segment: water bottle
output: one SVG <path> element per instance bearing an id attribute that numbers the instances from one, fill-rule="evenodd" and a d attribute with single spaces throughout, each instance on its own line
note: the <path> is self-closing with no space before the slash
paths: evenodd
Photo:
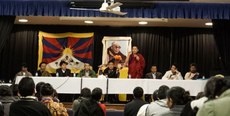
<path id="1" fill-rule="evenodd" d="M 131 75 L 129 73 L 128 78 L 131 79 Z"/>
<path id="2" fill-rule="evenodd" d="M 26 76 L 26 74 L 27 73 L 23 72 L 23 76 Z"/>
<path id="3" fill-rule="evenodd" d="M 73 73 L 73 77 L 76 77 L 76 73 Z"/>
<path id="4" fill-rule="evenodd" d="M 205 80 L 205 76 L 202 76 L 202 79 Z"/>
<path id="5" fill-rule="evenodd" d="M 56 77 L 59 77 L 59 73 L 56 73 Z"/>
<path id="6" fill-rule="evenodd" d="M 38 76 L 38 73 L 36 71 L 35 76 Z"/>

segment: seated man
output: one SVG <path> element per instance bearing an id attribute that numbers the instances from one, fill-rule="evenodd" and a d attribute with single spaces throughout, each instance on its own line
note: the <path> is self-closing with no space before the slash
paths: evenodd
<path id="1" fill-rule="evenodd" d="M 185 74 L 185 80 L 195 80 L 199 77 L 199 73 L 197 72 L 197 68 L 196 64 L 192 63 L 191 65 L 190 63 L 190 71 Z"/>
<path id="2" fill-rule="evenodd" d="M 9 114 L 10 107 L 11 103 L 14 103 L 12 102 L 17 101 L 13 98 L 12 93 L 12 91 L 10 87 L 7 85 L 1 85 L 0 88 L 0 103 L 1 101 L 4 108 L 4 116 L 8 116 Z"/>
<path id="3" fill-rule="evenodd" d="M 46 70 L 46 64 L 47 66 L 46 62 L 41 62 L 39 65 L 40 68 L 41 69 L 36 72 L 37 76 L 51 76 L 51 74 L 47 71 Z"/>
<path id="4" fill-rule="evenodd" d="M 108 66 L 104 71 L 103 74 L 107 76 L 109 78 L 118 78 L 119 76 L 119 69 L 114 66 L 114 62 L 113 61 L 109 61 Z"/>
<path id="5" fill-rule="evenodd" d="M 161 79 L 162 77 L 162 73 L 158 72 L 157 71 L 157 66 L 153 65 L 151 68 L 151 72 L 146 74 L 146 76 L 145 77 L 149 79 Z"/>
<path id="6" fill-rule="evenodd" d="M 28 70 L 28 68 L 26 64 L 24 62 L 21 67 L 21 71 L 16 74 L 16 76 L 32 76 L 32 75 Z"/>
<path id="7" fill-rule="evenodd" d="M 58 76 L 63 77 L 70 77 L 71 76 L 71 72 L 69 68 L 68 70 L 67 67 L 68 63 L 64 61 L 61 61 L 60 63 L 60 67 L 62 68 L 57 69 L 56 72 L 58 75 Z"/>
<path id="8" fill-rule="evenodd" d="M 183 78 L 181 74 L 177 69 L 177 67 L 174 63 L 171 67 L 171 70 L 167 71 L 163 77 L 162 76 L 162 80 L 183 80 Z"/>
<path id="9" fill-rule="evenodd" d="M 80 105 L 80 103 L 84 101 L 85 100 L 89 100 L 91 96 L 91 90 L 88 88 L 83 88 L 81 91 L 80 97 L 77 99 L 73 101 L 72 109 L 74 114 L 76 113 L 77 110 L 78 112 Z"/>
<path id="10" fill-rule="evenodd" d="M 145 104 L 147 104 L 147 102 L 145 102 L 142 98 L 144 94 L 144 92 L 142 88 L 140 87 L 136 87 L 133 91 L 134 99 L 130 102 L 125 105 L 124 110 L 124 116 L 136 116 L 140 108 L 141 107 Z"/>
<path id="11" fill-rule="evenodd" d="M 166 99 L 166 94 L 169 89 L 169 87 L 165 85 L 163 85 L 159 87 L 157 95 L 156 94 L 157 100 L 152 102 L 151 102 L 149 106 L 147 107 L 146 112 L 146 116 L 151 116 L 160 114 L 162 112 L 169 110 L 168 106 L 167 108 Z"/>
<path id="12" fill-rule="evenodd" d="M 24 77 L 26 78 L 22 78 L 22 79 L 19 83 L 18 89 L 19 87 L 19 93 L 21 97 L 22 98 L 18 101 L 12 103 L 10 107 L 10 111 L 9 116 L 51 116 L 51 114 L 47 107 L 43 104 L 40 102 L 36 100 L 38 99 L 34 96 L 35 94 L 35 84 L 32 78 L 28 77 Z"/>
<path id="13" fill-rule="evenodd" d="M 89 63 L 85 63 L 84 65 L 84 69 L 83 69 L 79 72 L 78 77 L 96 77 L 96 74 L 94 70 L 90 69 L 91 67 Z"/>
<path id="14" fill-rule="evenodd" d="M 74 115 L 75 116 L 106 116 L 106 110 L 105 105 L 100 103 L 100 101 L 102 94 L 102 90 L 99 88 L 94 88 L 92 92 L 91 97 L 89 100 L 85 100 L 81 102 L 78 110 Z"/>

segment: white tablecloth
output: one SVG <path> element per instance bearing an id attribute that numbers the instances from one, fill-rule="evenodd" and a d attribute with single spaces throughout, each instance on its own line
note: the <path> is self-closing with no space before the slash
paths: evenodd
<path id="1" fill-rule="evenodd" d="M 107 79 L 103 78 L 81 78 L 83 79 L 77 77 L 73 78 L 74 77 L 32 77 L 36 85 L 39 82 L 44 82 L 49 83 L 56 89 L 58 93 L 73 94 L 79 94 L 81 89 L 82 88 L 87 87 L 91 89 L 91 90 L 96 87 L 98 87 L 102 89 L 104 94 L 107 93 L 107 86 L 108 88 L 108 94 L 132 94 L 135 87 L 139 86 L 143 88 L 145 94 L 151 94 L 162 85 L 166 85 L 170 87 L 174 86 L 178 86 L 182 87 L 187 91 L 189 91 L 192 96 L 196 96 L 198 92 L 204 91 L 204 87 L 207 81 L 208 80 L 163 80 L 143 79 L 108 79 L 108 85 L 107 83 Z M 19 83 L 19 81 L 24 77 L 17 77 L 15 83 Z"/>

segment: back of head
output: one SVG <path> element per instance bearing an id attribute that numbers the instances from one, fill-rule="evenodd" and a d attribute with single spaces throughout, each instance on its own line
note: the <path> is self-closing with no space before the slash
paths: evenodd
<path id="1" fill-rule="evenodd" d="M 80 94 L 81 97 L 90 98 L 91 96 L 91 90 L 88 88 L 83 88 L 81 91 L 81 96 Z"/>
<path id="2" fill-rule="evenodd" d="M 169 89 L 169 87 L 165 85 L 163 85 L 159 87 L 158 91 L 158 95 L 157 95 L 159 99 L 165 99 L 166 98 L 166 94 Z"/>
<path id="3" fill-rule="evenodd" d="M 40 92 L 42 96 L 53 96 L 54 92 L 54 90 L 52 86 L 48 83 L 45 83 L 41 88 Z"/>
<path id="4" fill-rule="evenodd" d="M 18 88 L 18 84 L 12 84 L 10 87 L 12 91 L 13 96 L 18 96 L 18 90 L 19 92 Z"/>
<path id="5" fill-rule="evenodd" d="M 36 84 L 36 92 L 40 94 L 40 90 L 43 85 L 46 83 L 44 82 L 40 82 Z"/>
<path id="6" fill-rule="evenodd" d="M 133 91 L 133 93 L 134 97 L 140 99 L 142 97 L 143 97 L 144 92 L 142 88 L 140 87 L 136 87 Z"/>
<path id="7" fill-rule="evenodd" d="M 155 90 L 153 93 L 152 98 L 153 96 L 153 101 L 159 100 L 158 97 L 158 90 Z"/>
<path id="8" fill-rule="evenodd" d="M 7 96 L 12 96 L 12 91 L 10 87 L 6 85 L 1 85 L 0 88 L 0 96 L 4 96 L 2 97 Z"/>
<path id="9" fill-rule="evenodd" d="M 208 97 L 209 100 L 217 98 L 216 97 L 216 96 L 220 96 L 223 92 L 229 88 L 228 83 L 229 82 L 225 79 L 221 77 L 211 77 L 206 84 L 204 92 L 205 96 Z"/>
<path id="10" fill-rule="evenodd" d="M 28 77 L 24 77 L 24 79 L 23 77 L 19 83 L 18 90 L 19 88 L 19 94 L 24 97 L 28 96 L 32 96 L 33 95 L 35 91 L 34 92 L 35 86 L 35 84 L 32 78 Z"/>
<path id="11" fill-rule="evenodd" d="M 189 96 L 188 92 L 187 92 L 181 87 L 174 87 L 170 88 L 167 92 L 167 98 L 172 100 L 173 105 L 184 105 L 186 104 L 191 100 Z"/>
<path id="12" fill-rule="evenodd" d="M 102 93 L 102 89 L 98 88 L 94 88 L 92 91 L 92 93 L 91 98 L 97 101 L 99 101 L 101 99 Z"/>

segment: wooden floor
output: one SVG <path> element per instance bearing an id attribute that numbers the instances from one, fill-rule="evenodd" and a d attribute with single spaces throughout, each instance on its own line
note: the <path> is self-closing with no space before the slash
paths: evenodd
<path id="1" fill-rule="evenodd" d="M 106 104 L 106 109 L 109 110 L 124 110 L 124 105 L 126 104 L 112 104 L 106 103 L 105 106 Z M 71 109 L 72 107 L 72 103 L 70 102 L 63 102 L 64 106 L 68 109 Z"/>

